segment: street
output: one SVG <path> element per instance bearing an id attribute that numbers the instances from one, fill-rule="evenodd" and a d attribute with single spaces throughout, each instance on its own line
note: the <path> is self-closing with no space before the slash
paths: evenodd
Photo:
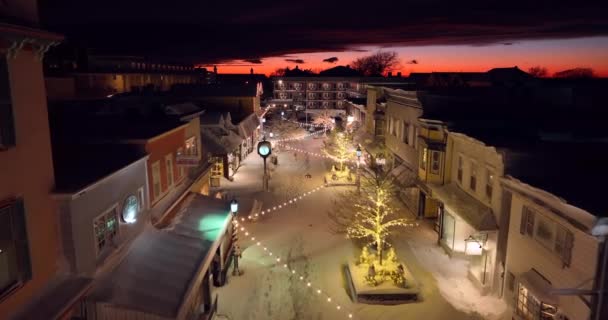
<path id="1" fill-rule="evenodd" d="M 254 200 L 262 201 L 263 214 L 256 222 L 246 221 L 241 224 L 248 236 L 241 232 L 238 239 L 243 252 L 239 265 L 244 274 L 239 277 L 229 277 L 226 286 L 216 289 L 219 299 L 218 314 L 233 319 L 348 319 L 350 314 L 354 319 L 500 319 L 506 306 L 496 298 L 480 296 L 466 277 L 466 265 L 461 261 L 450 259 L 436 244 L 436 234 L 432 229 L 432 223 L 422 222 L 419 227 L 401 229 L 393 244 L 400 258 L 406 262 L 421 285 L 423 301 L 392 306 L 357 304 L 350 300 L 341 268 L 350 259 L 356 259 L 360 250 L 344 234 L 331 234 L 327 213 L 331 208 L 334 195 L 347 187 L 323 187 L 323 175 L 332 164 L 330 159 L 308 155 L 284 150 L 273 154 L 278 155 L 278 166 L 269 165 L 271 176 L 269 192 L 262 192 L 262 159 L 254 152 L 243 161 L 232 182 L 222 180 L 222 190 L 239 201 L 239 218 L 249 216 Z M 323 138 L 308 138 L 289 142 L 289 146 L 320 154 Z"/>

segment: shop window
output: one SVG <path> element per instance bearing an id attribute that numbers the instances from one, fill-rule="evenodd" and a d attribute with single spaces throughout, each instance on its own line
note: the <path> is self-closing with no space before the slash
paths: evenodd
<path id="1" fill-rule="evenodd" d="M 462 156 L 458 156 L 458 160 L 457 175 L 457 179 L 460 184 L 464 183 L 463 182 L 463 160 Z"/>
<path id="2" fill-rule="evenodd" d="M 18 199 L 2 206 L 0 204 L 0 299 L 4 296 L 10 294 L 14 290 L 22 286 L 31 279 L 31 267 L 27 232 L 26 219 L 23 200 Z"/>
<path id="3" fill-rule="evenodd" d="M 548 320 L 553 319 L 557 312 L 557 307 L 551 304 L 545 303 L 540 300 L 529 291 L 524 285 L 520 283 L 518 287 L 518 294 L 517 299 L 516 312 L 522 319 L 529 320 Z"/>
<path id="4" fill-rule="evenodd" d="M 475 162 L 471 162 L 470 165 L 470 184 L 469 186 L 472 191 L 476 191 L 477 173 L 477 168 Z"/>
<path id="5" fill-rule="evenodd" d="M 158 160 L 152 164 L 152 176 L 153 194 L 155 199 L 157 199 L 160 195 L 162 191 L 161 184 L 160 164 Z"/>
<path id="6" fill-rule="evenodd" d="M 139 210 L 140 212 L 146 210 L 145 196 L 144 193 L 144 187 L 140 187 L 138 190 L 138 196 Z"/>
<path id="7" fill-rule="evenodd" d="M 431 173 L 435 174 L 439 174 L 440 170 L 440 152 L 438 151 L 433 150 L 432 152 L 431 150 Z"/>
<path id="8" fill-rule="evenodd" d="M 94 231 L 96 239 L 96 246 L 98 256 L 106 248 L 112 245 L 112 242 L 118 233 L 118 223 L 117 216 L 116 207 L 114 207 L 95 219 L 93 223 Z"/>
<path id="9" fill-rule="evenodd" d="M 8 67 L 6 57 L 2 57 L 0 60 L 0 151 L 15 146 L 16 141 L 13 113 Z"/>

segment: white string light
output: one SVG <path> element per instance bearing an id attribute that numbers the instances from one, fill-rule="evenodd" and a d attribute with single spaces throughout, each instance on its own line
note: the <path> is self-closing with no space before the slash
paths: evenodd
<path id="1" fill-rule="evenodd" d="M 317 157 L 329 159 L 336 161 L 340 160 L 335 157 L 331 156 L 324 154 L 323 154 L 316 152 L 312 152 L 290 146 L 286 144 L 281 143 L 279 144 L 289 150 L 298 152 Z M 358 160 L 349 159 L 345 159 L 344 162 L 358 163 L 357 162 Z"/>
<path id="2" fill-rule="evenodd" d="M 306 287 L 312 290 L 316 291 L 317 295 L 324 295 L 327 302 L 331 304 L 331 303 L 335 304 L 336 310 L 341 312 L 349 319 L 353 319 L 354 315 L 352 314 L 354 313 L 343 311 L 341 305 L 331 301 L 335 301 L 326 292 L 319 289 L 315 290 L 312 282 L 306 280 Z M 303 283 L 305 279 L 304 275 L 297 273 L 295 269 L 290 268 L 288 264 L 283 264 L 283 268 L 288 270 L 292 274 L 296 276 Z M 264 252 L 268 254 L 269 258 L 273 256 L 273 252 L 268 249 L 267 247 L 263 247 Z M 280 262 L 281 258 L 273 258 L 273 262 L 274 261 Z M 249 237 L 250 241 L 255 241 L 255 237 Z M 261 242 L 257 241 L 256 244 L 257 246 L 261 246 Z M 239 227 L 239 222 L 235 220 L 237 227 Z M 245 227 L 240 226 L 242 230 Z"/>
<path id="3" fill-rule="evenodd" d="M 263 216 L 282 209 L 288 207 L 289 205 L 296 204 L 297 201 L 303 199 L 303 197 L 310 195 L 321 190 L 326 187 L 325 184 L 323 184 L 309 191 L 296 196 L 288 201 L 285 202 L 277 206 L 272 206 L 267 209 L 260 211 L 260 213 L 251 214 L 246 217 L 250 220 L 256 218 L 257 218 L 261 215 Z M 241 221 L 245 221 L 245 218 L 241 218 Z"/>
<path id="4" fill-rule="evenodd" d="M 285 141 L 290 141 L 301 140 L 311 136 L 326 132 L 327 131 L 330 129 L 324 129 L 319 131 L 318 131 L 308 134 L 296 137 L 289 138 L 277 139 L 270 140 L 270 141 L 279 143 Z"/>

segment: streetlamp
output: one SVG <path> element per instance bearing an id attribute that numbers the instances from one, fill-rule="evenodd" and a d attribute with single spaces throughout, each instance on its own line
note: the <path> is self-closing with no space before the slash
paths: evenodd
<path id="1" fill-rule="evenodd" d="M 281 111 L 281 119 L 284 120 L 284 118 L 285 112 L 283 111 Z"/>
<path id="2" fill-rule="evenodd" d="M 233 216 L 234 217 L 236 217 L 238 210 L 238 201 L 235 199 L 233 199 L 230 203 L 230 209 Z"/>
<path id="3" fill-rule="evenodd" d="M 357 162 L 357 188 L 358 194 L 360 191 L 360 158 L 362 154 L 362 151 L 360 146 L 359 144 L 356 150 Z"/>
<path id="4" fill-rule="evenodd" d="M 262 141 L 258 143 L 258 154 L 263 158 L 264 162 L 263 183 L 263 189 L 268 192 L 268 179 L 266 161 L 267 157 L 271 154 L 272 148 L 271 144 L 268 140 L 267 142 L 264 136 Z M 270 133 L 270 134 L 272 138 L 272 133 Z"/>
<path id="5" fill-rule="evenodd" d="M 236 218 L 238 210 L 238 204 L 237 200 L 233 198 L 233 199 L 230 203 L 230 210 L 232 214 L 233 218 L 232 223 L 232 242 L 233 248 L 232 252 L 233 258 L 233 276 L 240 276 L 241 274 L 238 263 L 238 259 L 242 256 L 240 248 L 238 244 L 238 222 Z"/>

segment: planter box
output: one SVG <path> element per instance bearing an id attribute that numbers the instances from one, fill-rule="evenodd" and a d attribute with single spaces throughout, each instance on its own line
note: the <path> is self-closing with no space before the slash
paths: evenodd
<path id="1" fill-rule="evenodd" d="M 368 285 L 365 279 L 368 270 L 366 265 L 358 266 L 353 263 L 349 263 L 346 267 L 347 269 L 345 273 L 347 278 L 348 286 L 352 290 L 351 295 L 358 302 L 370 304 L 374 304 L 391 305 L 408 303 L 420 301 L 420 289 L 418 283 L 406 265 L 402 263 L 405 269 L 406 287 L 402 288 L 393 284 L 392 280 L 387 280 L 376 286 Z"/>

